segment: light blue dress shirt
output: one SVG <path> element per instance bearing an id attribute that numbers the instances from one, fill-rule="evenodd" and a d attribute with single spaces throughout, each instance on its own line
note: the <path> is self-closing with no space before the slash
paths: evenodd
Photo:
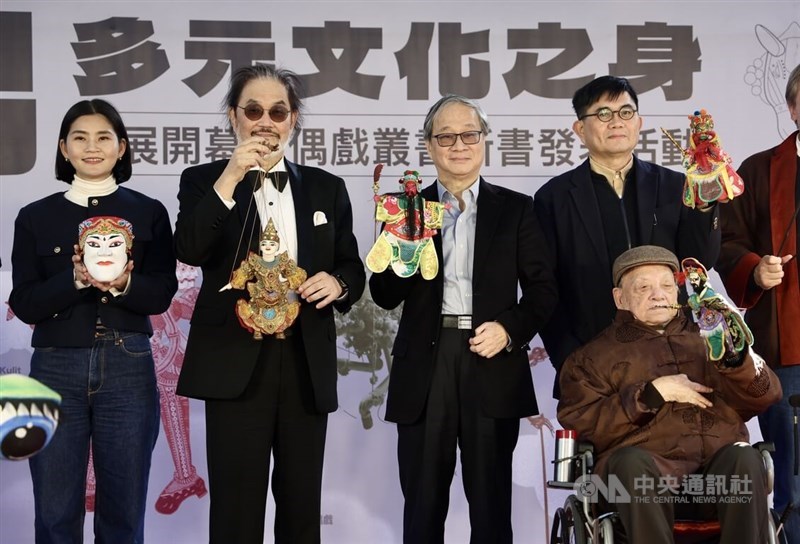
<path id="1" fill-rule="evenodd" d="M 475 232 L 477 216 L 477 204 L 479 189 L 479 178 L 461 195 L 465 205 L 464 211 L 460 210 L 458 201 L 437 179 L 437 190 L 441 203 L 451 205 L 444 212 L 442 231 L 443 267 L 444 284 L 442 314 L 465 315 L 472 315 L 472 276 L 474 255 Z"/>

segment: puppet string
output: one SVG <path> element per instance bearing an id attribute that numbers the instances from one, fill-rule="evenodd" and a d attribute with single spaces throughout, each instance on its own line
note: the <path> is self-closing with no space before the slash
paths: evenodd
<path id="1" fill-rule="evenodd" d="M 239 261 L 238 257 L 240 249 L 241 249 L 248 218 L 249 218 L 251 209 L 253 209 L 254 198 L 256 190 L 262 187 L 266 177 L 266 172 L 260 168 L 257 172 L 256 184 L 255 183 L 248 202 L 248 206 L 245 215 L 245 219 L 240 234 L 231 268 L 230 277 L 232 279 L 236 266 Z M 254 217 L 248 238 L 248 243 L 247 247 L 249 248 L 254 234 L 256 222 Z M 246 251 L 244 257 L 247 258 Z"/>

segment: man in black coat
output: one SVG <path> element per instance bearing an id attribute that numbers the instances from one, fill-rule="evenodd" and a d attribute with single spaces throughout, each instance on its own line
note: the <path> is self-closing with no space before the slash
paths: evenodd
<path id="1" fill-rule="evenodd" d="M 616 310 L 611 294 L 612 287 L 611 266 L 617 257 L 630 248 L 645 245 L 661 246 L 675 253 L 679 259 L 694 257 L 710 269 L 716 261 L 720 248 L 717 205 L 713 205 L 701 210 L 688 208 L 681 203 L 685 175 L 636 158 L 633 154 L 642 124 L 636 92 L 625 78 L 603 76 L 592 81 L 577 91 L 572 99 L 577 118 L 572 128 L 589 151 L 589 158 L 578 167 L 552 179 L 535 193 L 535 209 L 555 262 L 555 274 L 558 282 L 559 302 L 553 316 L 540 335 L 557 373 L 570 354 L 612 323 Z M 554 395 L 558 399 L 558 375 L 555 380 Z"/>
<path id="2" fill-rule="evenodd" d="M 479 175 L 484 161 L 484 136 L 490 131 L 484 111 L 470 99 L 449 95 L 441 99 L 429 110 L 424 127 L 425 144 L 437 170 L 437 181 L 420 192 L 425 200 L 446 203 L 443 228 L 433 239 L 440 266 L 436 277 L 427 281 L 419 274 L 401 279 L 390 270 L 372 275 L 369 282 L 372 299 L 380 306 L 389 310 L 403 303 L 403 311 L 393 349 L 386 418 L 397 423 L 400 480 L 404 498 L 404 542 L 408 544 L 443 543 L 450 488 L 456 462 L 456 445 L 460 448 L 463 483 L 470 508 L 472 542 L 511 543 L 511 464 L 519 430 L 519 419 L 538 412 L 527 355 L 528 343 L 549 317 L 557 298 L 545 242 L 534 215 L 531 197 L 490 184 Z"/>
<path id="3" fill-rule="evenodd" d="M 283 158 L 286 143 L 299 126 L 300 103 L 299 81 L 294 73 L 259 65 L 241 69 L 234 74 L 226 100 L 229 119 L 239 142 L 230 159 L 187 169 L 182 175 L 179 195 L 180 207 L 175 238 L 177 256 L 183 262 L 203 268 L 203 283 L 193 312 L 185 357 L 177 389 L 178 394 L 205 400 L 209 476 L 211 496 L 210 539 L 213 543 L 262 543 L 271 454 L 276 459 L 271 483 L 276 504 L 275 543 L 319 543 L 320 497 L 327 414 L 337 409 L 336 378 L 336 335 L 333 308 L 345 313 L 363 294 L 365 274 L 352 229 L 352 212 L 344 181 L 322 170 L 290 163 Z M 302 305 L 298 317 L 282 338 L 266 334 L 260 341 L 240 323 L 235 311 L 237 300 L 249 298 L 245 290 L 220 290 L 231 281 L 232 271 L 257 247 L 269 220 L 276 226 L 283 250 L 309 275 L 297 291 Z M 255 167 L 270 173 L 270 177 L 249 170 Z"/>

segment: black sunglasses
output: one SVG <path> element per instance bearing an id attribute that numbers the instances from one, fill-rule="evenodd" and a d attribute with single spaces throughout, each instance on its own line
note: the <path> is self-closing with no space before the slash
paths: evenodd
<path id="1" fill-rule="evenodd" d="M 236 105 L 236 107 L 244 110 L 244 114 L 250 121 L 257 121 L 261 119 L 265 113 L 265 109 L 261 106 L 257 104 L 249 104 L 244 107 Z M 280 123 L 284 121 L 288 118 L 290 112 L 291 111 L 282 106 L 274 106 L 267 111 L 271 120 L 276 123 Z"/>

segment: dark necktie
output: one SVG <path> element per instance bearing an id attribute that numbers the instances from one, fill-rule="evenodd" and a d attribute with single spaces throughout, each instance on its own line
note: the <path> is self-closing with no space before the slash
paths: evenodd
<path id="1" fill-rule="evenodd" d="M 288 172 L 284 171 L 273 171 L 268 174 L 273 184 L 278 191 L 282 192 L 288 181 Z"/>

